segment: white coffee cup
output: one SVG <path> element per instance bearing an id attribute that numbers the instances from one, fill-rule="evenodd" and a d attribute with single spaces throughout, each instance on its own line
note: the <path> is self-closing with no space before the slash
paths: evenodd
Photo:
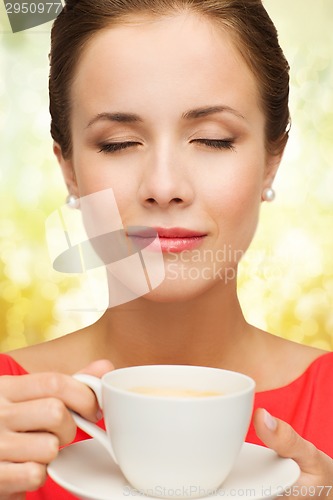
<path id="1" fill-rule="evenodd" d="M 75 413 L 74 418 L 78 426 L 105 446 L 130 484 L 142 494 L 160 497 L 194 498 L 208 495 L 219 488 L 233 467 L 247 432 L 252 413 L 255 384 L 251 378 L 239 373 L 215 368 L 192 366 L 166 365 L 149 365 L 117 369 L 104 375 L 101 379 L 88 375 L 78 374 L 73 377 L 89 386 L 94 392 L 103 411 L 107 433 Z M 144 393 L 134 391 L 143 388 Z M 201 390 L 204 394 L 196 393 Z"/>

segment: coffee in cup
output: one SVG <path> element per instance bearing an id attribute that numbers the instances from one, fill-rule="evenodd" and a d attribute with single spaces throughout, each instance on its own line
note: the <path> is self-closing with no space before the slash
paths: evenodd
<path id="1" fill-rule="evenodd" d="M 194 397 L 208 397 L 221 396 L 222 394 L 221 392 L 202 390 L 190 389 L 171 387 L 142 386 L 139 386 L 128 389 L 131 392 L 159 397 L 179 397 L 183 398 Z"/>

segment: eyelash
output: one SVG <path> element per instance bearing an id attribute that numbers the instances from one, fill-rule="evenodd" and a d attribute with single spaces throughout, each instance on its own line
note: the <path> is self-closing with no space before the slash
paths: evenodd
<path id="1" fill-rule="evenodd" d="M 233 151 L 235 149 L 234 145 L 234 141 L 231 139 L 219 140 L 221 139 L 195 139 L 190 142 L 194 142 L 205 145 L 211 148 L 221 150 L 225 149 Z M 118 142 L 101 144 L 99 152 L 110 153 L 115 153 L 129 148 L 133 146 L 139 145 L 141 144 L 137 142 L 133 142 L 127 141 L 129 142 Z"/>
<path id="2" fill-rule="evenodd" d="M 200 144 L 203 144 L 211 148 L 221 150 L 226 149 L 231 150 L 235 150 L 234 144 L 234 140 L 230 139 L 223 139 L 225 140 L 219 139 L 196 139 L 191 142 L 196 142 Z"/>
<path id="3" fill-rule="evenodd" d="M 135 142 L 131 142 L 127 141 L 129 142 L 118 142 L 101 144 L 99 152 L 111 153 L 115 153 L 119 151 L 127 149 L 135 145 L 139 145 L 140 143 Z"/>

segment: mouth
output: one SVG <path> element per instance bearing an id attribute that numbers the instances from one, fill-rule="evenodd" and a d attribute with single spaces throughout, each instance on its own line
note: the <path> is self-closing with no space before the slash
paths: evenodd
<path id="1" fill-rule="evenodd" d="M 145 228 L 141 227 L 139 228 L 132 228 L 127 231 L 128 236 L 141 248 L 149 246 L 150 250 L 162 251 L 164 253 L 175 253 L 187 250 L 192 250 L 199 247 L 208 233 L 199 232 L 191 229 L 174 227 L 176 228 L 148 227 Z"/>

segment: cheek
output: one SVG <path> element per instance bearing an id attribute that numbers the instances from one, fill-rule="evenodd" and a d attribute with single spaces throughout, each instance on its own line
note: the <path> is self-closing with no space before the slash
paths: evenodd
<path id="1" fill-rule="evenodd" d="M 86 196 L 90 194 L 109 189 L 112 189 L 116 200 L 120 210 L 128 206 L 131 200 L 135 199 L 135 195 L 137 190 L 135 186 L 135 180 L 133 176 L 130 182 L 128 176 L 123 174 L 121 169 L 109 168 L 99 162 L 95 154 L 93 158 L 89 159 L 89 155 L 87 155 L 83 158 L 77 157 L 74 164 L 76 179 L 80 196 Z"/>
<path id="2" fill-rule="evenodd" d="M 228 179 L 222 179 L 211 188 L 207 202 L 216 225 L 217 233 L 223 240 L 245 250 L 254 235 L 258 220 L 259 210 L 261 203 L 262 179 L 261 175 L 262 169 L 256 165 L 252 165 L 234 175 L 228 177 Z"/>

